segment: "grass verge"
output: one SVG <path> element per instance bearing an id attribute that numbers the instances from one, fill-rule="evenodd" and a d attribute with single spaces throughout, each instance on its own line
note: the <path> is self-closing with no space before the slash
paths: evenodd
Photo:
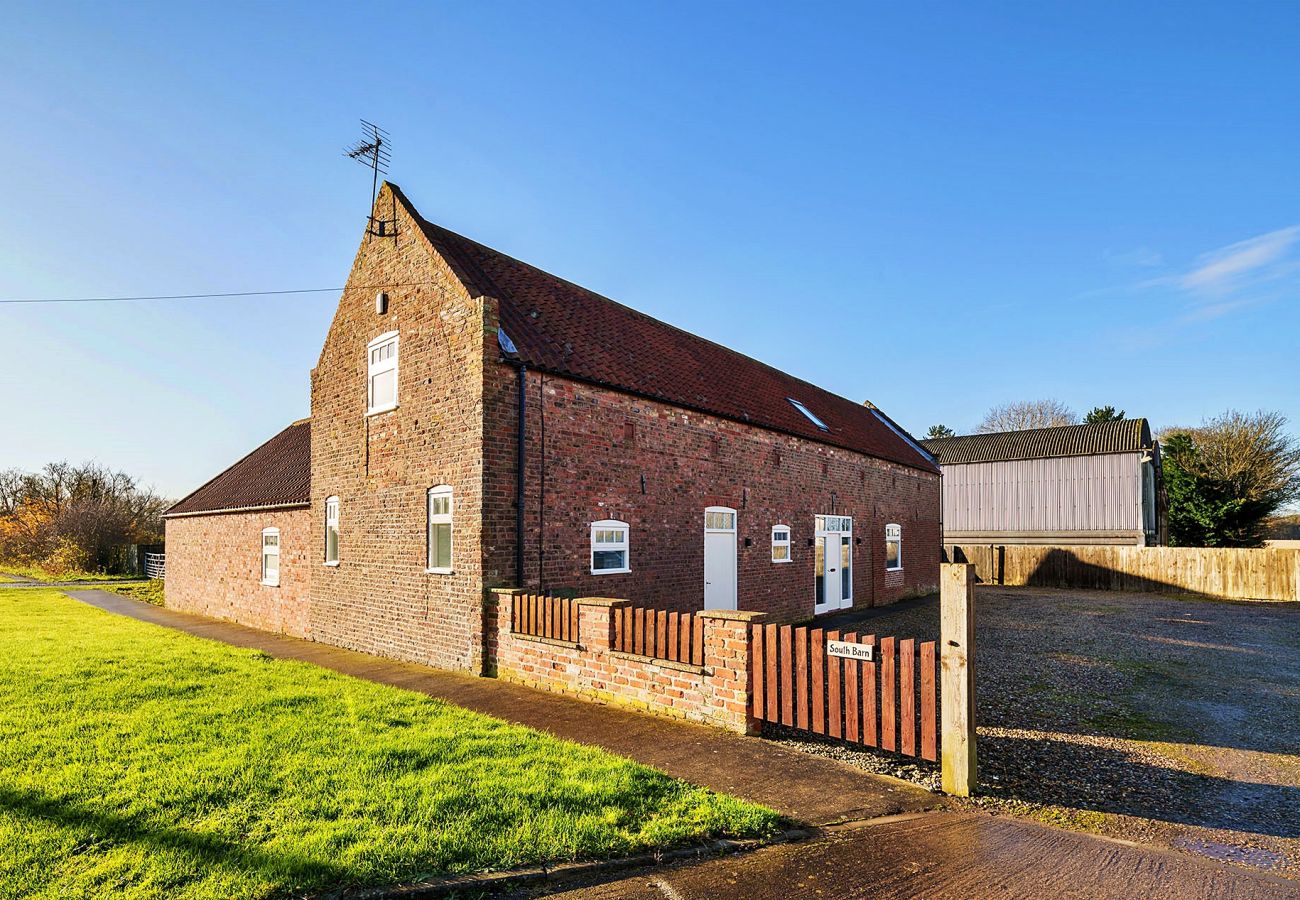
<path id="1" fill-rule="evenodd" d="M 144 601 L 157 606 L 164 606 L 164 579 L 153 579 L 148 581 L 122 584 L 108 583 L 103 584 L 100 589 L 135 599 Z"/>
<path id="2" fill-rule="evenodd" d="M 56 572 L 34 565 L 23 565 L 6 563 L 0 575 L 2 581 L 5 574 L 18 576 L 48 583 L 59 582 L 84 581 L 107 582 L 127 580 L 132 579 L 136 576 L 114 575 L 96 572 L 72 571 Z"/>
<path id="3" fill-rule="evenodd" d="M 84 606 L 51 589 L 0 590 L 0 896 L 269 897 L 562 860 L 605 858 L 723 836 L 762 836 L 776 832 L 781 820 L 769 810 L 699 788 L 611 754 L 489 718 L 424 696 L 177 633 Z"/>

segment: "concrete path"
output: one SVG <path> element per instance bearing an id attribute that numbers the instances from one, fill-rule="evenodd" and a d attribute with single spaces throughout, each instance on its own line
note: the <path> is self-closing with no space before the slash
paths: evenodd
<path id="1" fill-rule="evenodd" d="M 1300 883 L 1253 873 L 1184 855 L 1089 836 L 1010 819 L 967 813 L 938 812 L 847 827 L 812 842 L 780 845 L 752 853 L 683 866 L 653 869 L 605 883 L 551 894 L 571 900 L 749 900 L 805 898 L 1043 898 L 1047 900 L 1116 898 L 1295 898 L 1300 896 Z"/>
<path id="2" fill-rule="evenodd" d="M 768 806 L 801 823 L 812 825 L 858 820 L 943 806 L 945 799 L 901 780 L 873 775 L 834 760 L 811 756 L 758 739 L 627 711 L 504 682 L 394 661 L 159 607 L 101 590 L 68 590 L 68 596 L 105 610 L 241 647 L 255 648 L 275 657 L 305 661 L 347 674 L 421 693 L 567 739 L 598 746 L 702 786 Z"/>

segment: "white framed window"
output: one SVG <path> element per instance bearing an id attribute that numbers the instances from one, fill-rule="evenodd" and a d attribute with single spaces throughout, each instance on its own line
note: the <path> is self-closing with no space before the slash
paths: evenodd
<path id="1" fill-rule="evenodd" d="M 325 502 L 324 553 L 324 563 L 328 566 L 338 566 L 340 557 L 339 550 L 339 532 L 340 502 L 338 496 L 327 498 Z"/>
<path id="2" fill-rule="evenodd" d="M 432 488 L 427 493 L 427 571 L 433 573 L 448 574 L 452 573 L 453 509 L 453 491 L 451 487 L 443 485 Z"/>
<path id="3" fill-rule="evenodd" d="M 376 414 L 396 408 L 398 404 L 398 332 L 387 332 L 371 341 L 367 346 L 368 366 L 368 403 L 367 414 Z"/>
<path id="4" fill-rule="evenodd" d="M 787 563 L 792 561 L 791 552 L 791 534 L 789 526 L 779 524 L 772 527 L 771 536 L 771 562 L 776 563 Z"/>
<path id="5" fill-rule="evenodd" d="M 604 520 L 591 523 L 591 574 L 613 574 L 630 572 L 629 524 L 616 520 Z"/>
<path id="6" fill-rule="evenodd" d="M 902 544 L 901 525 L 891 523 L 886 525 L 885 532 L 886 550 L 885 555 L 886 571 L 902 570 L 903 566 L 901 548 Z"/>
<path id="7" fill-rule="evenodd" d="M 261 534 L 261 584 L 278 587 L 280 583 L 280 532 L 278 528 L 265 528 Z"/>

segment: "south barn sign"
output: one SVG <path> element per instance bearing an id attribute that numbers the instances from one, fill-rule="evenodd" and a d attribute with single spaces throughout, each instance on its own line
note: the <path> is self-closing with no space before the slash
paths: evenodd
<path id="1" fill-rule="evenodd" d="M 874 645 L 844 641 L 830 640 L 827 644 L 827 654 L 831 656 L 870 662 L 874 660 Z"/>

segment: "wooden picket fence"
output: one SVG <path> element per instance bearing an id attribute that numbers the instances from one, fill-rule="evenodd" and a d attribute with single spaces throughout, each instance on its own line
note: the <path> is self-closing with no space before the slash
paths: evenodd
<path id="1" fill-rule="evenodd" d="M 573 598 L 529 594 L 512 596 L 511 627 L 512 633 L 577 643 L 579 639 L 579 606 Z"/>
<path id="2" fill-rule="evenodd" d="M 770 624 L 752 626 L 750 658 L 753 683 L 752 715 L 757 719 L 867 746 L 933 761 L 937 759 L 938 707 L 936 642 L 886 639 L 814 628 Z M 874 645 L 876 658 L 870 662 L 830 656 L 826 651 L 829 640 Z"/>
<path id="3" fill-rule="evenodd" d="M 693 614 L 639 607 L 619 607 L 614 610 L 615 637 L 613 650 L 649 657 L 698 666 L 703 666 L 703 621 Z"/>

